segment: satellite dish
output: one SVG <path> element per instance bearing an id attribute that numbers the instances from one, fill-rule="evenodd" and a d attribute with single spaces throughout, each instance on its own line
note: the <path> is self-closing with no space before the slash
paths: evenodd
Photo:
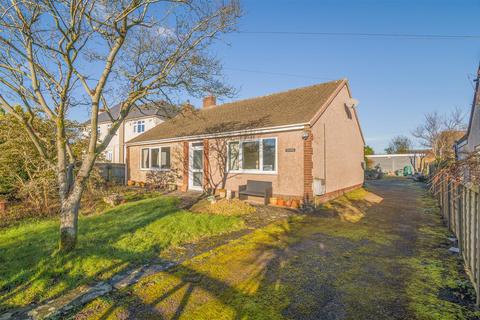
<path id="1" fill-rule="evenodd" d="M 345 102 L 345 105 L 350 108 L 354 108 L 354 107 L 358 106 L 359 102 L 357 99 L 351 98 L 346 101 L 348 102 Z"/>

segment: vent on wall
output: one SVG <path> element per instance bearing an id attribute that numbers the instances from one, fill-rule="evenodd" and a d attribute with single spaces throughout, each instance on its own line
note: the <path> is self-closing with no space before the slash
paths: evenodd
<path id="1" fill-rule="evenodd" d="M 326 193 L 325 179 L 315 178 L 314 177 L 313 189 L 314 195 L 319 196 L 317 195 L 322 195 Z"/>

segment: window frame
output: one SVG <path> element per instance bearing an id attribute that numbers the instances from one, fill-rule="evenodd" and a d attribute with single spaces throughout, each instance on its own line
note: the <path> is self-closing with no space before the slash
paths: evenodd
<path id="1" fill-rule="evenodd" d="M 145 131 L 145 120 L 137 120 L 133 122 L 133 132 L 136 133 L 144 133 Z M 139 126 L 142 126 L 143 131 L 139 131 Z"/>
<path id="2" fill-rule="evenodd" d="M 226 169 L 227 173 L 234 173 L 257 174 L 261 174 L 274 175 L 278 174 L 278 137 L 260 137 L 262 138 L 257 138 L 233 140 L 229 140 L 227 144 L 227 167 Z M 245 142 L 259 142 L 259 169 L 243 169 L 243 148 L 242 144 Z M 275 170 L 269 171 L 263 170 L 263 160 L 264 162 L 263 153 L 263 140 L 275 140 Z M 239 169 L 231 170 L 229 166 L 230 166 L 230 143 L 238 141 L 238 163 Z"/>
<path id="3" fill-rule="evenodd" d="M 113 151 L 111 150 L 106 150 L 105 155 L 105 159 L 110 162 L 113 162 Z"/>
<path id="4" fill-rule="evenodd" d="M 144 147 L 140 148 L 140 170 L 145 171 L 162 171 L 167 172 L 172 170 L 172 146 L 156 146 L 154 147 Z M 170 149 L 170 153 L 169 157 L 170 159 L 169 168 L 161 168 L 162 154 L 162 149 L 166 148 L 164 149 Z M 153 148 L 158 150 L 158 154 L 160 166 L 158 167 L 152 167 L 152 152 Z M 147 168 L 143 167 L 143 160 L 142 158 L 143 154 L 143 150 L 146 150 L 144 149 L 148 149 L 148 155 L 149 167 Z"/>

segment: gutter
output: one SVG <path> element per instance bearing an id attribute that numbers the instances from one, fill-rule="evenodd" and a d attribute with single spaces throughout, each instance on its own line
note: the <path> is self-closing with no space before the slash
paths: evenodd
<path id="1" fill-rule="evenodd" d="M 401 157 L 415 157 L 413 156 L 420 157 L 421 155 L 421 153 L 407 153 L 403 154 L 387 154 L 369 155 L 364 156 L 367 158 L 384 158 Z"/>
<path id="2" fill-rule="evenodd" d="M 309 126 L 311 125 L 307 122 L 303 123 L 293 124 L 265 128 L 259 129 L 250 129 L 225 132 L 208 134 L 204 134 L 171 138 L 153 140 L 134 142 L 127 142 L 126 146 L 144 145 L 160 143 L 164 143 L 177 142 L 188 140 L 196 140 L 214 138 L 218 138 L 236 136 L 246 135 L 251 134 L 257 134 L 288 131 L 301 130 L 305 129 L 305 126 Z"/>

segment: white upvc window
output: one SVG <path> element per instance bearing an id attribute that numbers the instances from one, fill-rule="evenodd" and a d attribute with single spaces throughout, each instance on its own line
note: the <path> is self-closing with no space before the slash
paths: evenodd
<path id="1" fill-rule="evenodd" d="M 106 160 L 111 162 L 113 159 L 113 152 L 109 150 L 110 151 L 106 151 Z"/>
<path id="2" fill-rule="evenodd" d="M 143 133 L 145 130 L 145 121 L 143 120 L 133 121 L 133 129 L 134 133 Z"/>
<path id="3" fill-rule="evenodd" d="M 248 173 L 253 173 L 276 174 L 278 162 L 277 141 L 276 136 L 271 138 L 264 138 L 236 141 L 231 141 L 228 143 L 227 154 L 227 168 L 229 172 Z"/>
<path id="4" fill-rule="evenodd" d="M 171 162 L 171 152 L 170 147 L 152 147 L 148 148 L 141 148 L 141 169 L 148 170 L 170 170 Z"/>

